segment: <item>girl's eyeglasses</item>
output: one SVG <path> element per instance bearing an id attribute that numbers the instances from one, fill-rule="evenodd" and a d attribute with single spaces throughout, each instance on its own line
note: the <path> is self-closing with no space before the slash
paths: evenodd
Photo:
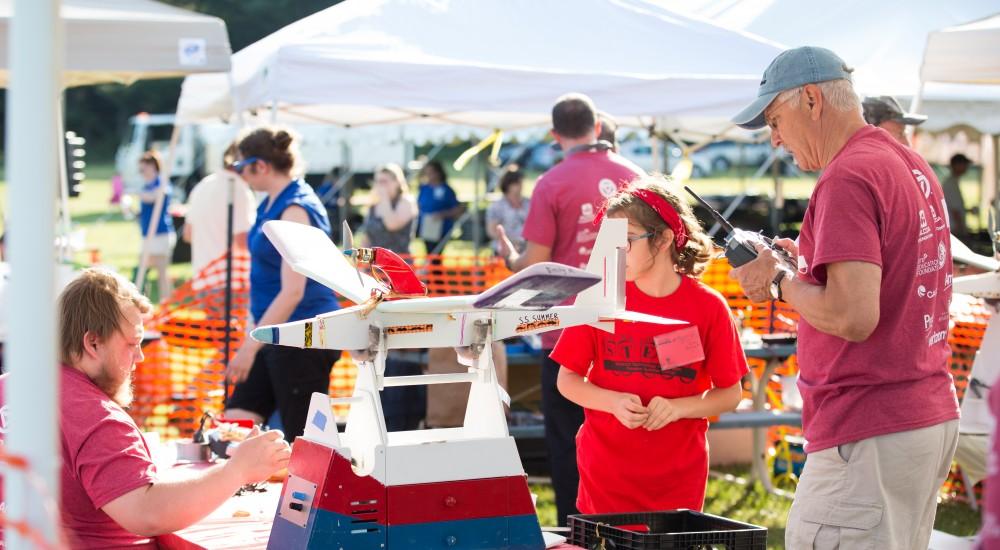
<path id="1" fill-rule="evenodd" d="M 652 232 L 648 232 L 641 235 L 633 236 L 628 236 L 627 239 L 626 251 L 630 251 L 633 242 L 640 240 L 650 238 L 655 234 Z"/>

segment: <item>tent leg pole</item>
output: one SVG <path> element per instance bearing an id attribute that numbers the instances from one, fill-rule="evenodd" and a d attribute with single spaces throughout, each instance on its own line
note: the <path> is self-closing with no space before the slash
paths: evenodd
<path id="1" fill-rule="evenodd" d="M 67 262 L 72 261 L 72 252 L 70 246 L 71 220 L 69 209 L 69 187 L 67 164 L 73 160 L 66 158 L 65 136 L 66 132 L 64 121 L 65 117 L 65 102 L 64 93 L 60 92 L 57 107 L 57 120 L 58 128 L 57 132 L 59 147 L 58 151 L 60 192 L 59 200 L 60 208 L 60 219 L 62 238 L 60 242 L 60 261 Z"/>
<path id="2" fill-rule="evenodd" d="M 223 319 L 225 323 L 224 328 L 224 370 L 226 374 L 224 378 L 223 406 L 228 401 L 230 386 L 229 387 L 228 369 L 230 358 L 232 323 L 232 256 L 234 217 L 234 195 L 235 177 L 227 175 L 228 180 L 227 191 L 227 238 L 225 268 L 225 290 Z"/>
<path id="3" fill-rule="evenodd" d="M 55 272 L 52 253 L 55 234 L 58 169 L 62 137 L 57 135 L 64 45 L 59 0 L 15 0 L 9 40 L 10 78 L 6 112 L 7 132 L 6 151 L 9 201 L 9 247 L 13 265 L 7 293 L 6 316 L 9 321 L 4 352 L 6 369 L 13 374 L 5 388 L 3 413 L 10 421 L 4 438 L 6 452 L 26 459 L 30 474 L 40 480 L 36 483 L 29 482 L 27 473 L 11 467 L 4 475 L 4 497 L 8 521 L 24 521 L 53 548 L 59 543 L 59 463 L 58 403 L 60 371 L 56 349 Z M 20 550 L 37 547 L 30 539 L 9 528 L 4 533 L 6 548 Z"/>

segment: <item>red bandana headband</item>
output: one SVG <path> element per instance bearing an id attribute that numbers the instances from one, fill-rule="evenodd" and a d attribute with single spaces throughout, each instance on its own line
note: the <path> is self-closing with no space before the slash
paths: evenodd
<path id="1" fill-rule="evenodd" d="M 687 242 L 688 238 L 685 226 L 679 215 L 669 202 L 660 195 L 647 189 L 637 188 L 628 188 L 624 190 L 633 196 L 640 199 L 655 211 L 674 233 L 674 245 L 677 251 L 682 251 Z M 604 210 L 602 209 L 595 220 L 595 224 L 599 225 L 604 217 Z"/>

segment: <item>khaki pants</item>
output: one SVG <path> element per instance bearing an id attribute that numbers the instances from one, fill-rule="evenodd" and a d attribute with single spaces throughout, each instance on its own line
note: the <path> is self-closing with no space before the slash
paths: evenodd
<path id="1" fill-rule="evenodd" d="M 915 550 L 927 548 L 935 516 L 937 495 L 949 471 L 958 436 L 958 421 L 954 420 L 929 427 L 879 436 L 809 454 L 786 525 L 785 543 L 788 550 L 811 549 L 823 550 L 834 549 L 852 550 L 883 549 Z"/>

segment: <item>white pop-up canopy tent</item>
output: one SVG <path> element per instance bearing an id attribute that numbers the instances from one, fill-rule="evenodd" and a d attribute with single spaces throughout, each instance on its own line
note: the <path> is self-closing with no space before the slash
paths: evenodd
<path id="1" fill-rule="evenodd" d="M 971 23 L 948 27 L 928 34 L 920 74 L 921 84 L 924 89 L 921 99 L 926 108 L 937 111 L 942 88 L 951 92 L 952 96 L 966 100 L 953 107 L 953 112 L 943 112 L 940 121 L 929 120 L 932 129 L 945 129 L 951 125 L 966 124 L 985 134 L 1000 134 L 1000 13 Z"/>
<path id="2" fill-rule="evenodd" d="M 234 55 L 231 96 L 226 75 L 200 75 L 186 78 L 177 112 L 183 122 L 230 116 L 240 111 L 273 109 L 277 120 L 323 122 L 348 126 L 434 122 L 506 129 L 548 125 L 551 106 L 556 97 L 572 90 L 589 94 L 600 108 L 614 114 L 622 123 L 649 127 L 656 116 L 716 116 L 735 111 L 755 92 L 762 70 L 781 48 L 775 44 L 743 32 L 726 30 L 702 20 L 681 15 L 646 0 L 578 0 L 571 3 L 530 0 L 486 0 L 478 2 L 415 0 L 350 0 L 289 25 Z"/>
<path id="3" fill-rule="evenodd" d="M 933 95 L 930 100 L 923 97 L 930 95 L 926 90 L 935 83 L 949 83 L 954 88 L 981 97 L 973 105 L 993 106 L 981 112 L 966 112 L 969 118 L 962 121 L 983 134 L 982 145 L 983 183 L 980 204 L 981 211 L 988 209 L 1000 193 L 1000 175 L 997 170 L 1000 165 L 1000 13 L 972 22 L 945 28 L 929 34 L 920 72 L 922 94 L 915 103 L 929 106 L 933 104 Z"/>
<path id="4" fill-rule="evenodd" d="M 102 83 L 131 83 L 141 78 L 162 78 L 182 76 L 193 73 L 227 71 L 230 66 L 231 50 L 225 25 L 220 18 L 192 12 L 150 0 L 65 0 L 60 7 L 61 19 L 70 45 L 65 52 L 61 80 L 63 88 Z M 13 0 L 0 0 L 0 88 L 8 85 L 7 66 L 10 22 L 14 14 Z M 64 192 L 62 199 L 64 237 L 68 238 L 69 220 L 66 210 L 68 198 Z"/>
<path id="5" fill-rule="evenodd" d="M 660 4 L 684 13 L 703 17 L 722 26 L 749 32 L 792 47 L 807 45 L 824 47 L 833 50 L 855 69 L 853 76 L 858 92 L 871 95 L 914 95 L 920 83 L 918 70 L 928 33 L 946 26 L 960 24 L 996 13 L 998 8 L 995 0 L 968 0 L 946 3 L 934 0 L 846 0 L 825 3 L 797 0 L 656 0 Z"/>
<path id="6" fill-rule="evenodd" d="M 60 173 L 61 90 L 67 85 L 161 77 L 207 70 L 228 70 L 229 48 L 224 22 L 216 18 L 195 15 L 148 0 L 65 0 L 4 0 L 0 5 L 0 27 L 2 31 L 0 69 L 7 92 L 6 149 L 11 272 L 5 307 L 7 317 L 19 321 L 10 325 L 5 341 L 5 367 L 13 374 L 5 387 L 6 429 L 4 440 L 6 452 L 27 459 L 31 474 L 12 468 L 5 474 L 4 495 L 9 522 L 27 521 L 54 548 L 58 543 L 58 506 L 53 506 L 58 494 L 58 375 L 52 243 L 54 239 L 54 205 Z M 37 548 L 10 527 L 4 532 L 7 549 Z"/>
<path id="7" fill-rule="evenodd" d="M 60 9 L 69 46 L 65 53 L 63 83 L 65 87 L 114 82 L 127 84 L 141 78 L 158 78 L 184 76 L 193 72 L 228 71 L 231 52 L 225 25 L 221 19 L 192 12 L 150 0 L 64 0 Z M 8 81 L 7 68 L 10 20 L 13 15 L 13 0 L 0 0 L 0 86 L 6 87 Z"/>
<path id="8" fill-rule="evenodd" d="M 853 75 L 857 91 L 866 95 L 895 95 L 903 102 L 922 90 L 923 100 L 919 112 L 930 117 L 920 129 L 935 132 L 963 125 L 984 133 L 1000 132 L 1000 86 L 957 86 L 947 82 L 969 82 L 990 65 L 996 68 L 998 61 L 996 38 L 992 43 L 983 38 L 995 31 L 996 19 L 989 19 L 935 33 L 943 27 L 962 24 L 995 14 L 998 8 L 996 0 L 967 0 L 945 3 L 935 0 L 843 0 L 832 4 L 798 0 L 656 0 L 659 4 L 693 16 L 703 17 L 722 26 L 752 33 L 794 47 L 809 45 L 825 47 L 834 51 L 856 70 Z M 921 77 L 920 67 L 925 45 L 945 53 L 933 55 L 927 68 L 942 76 L 945 69 L 965 75 L 965 79 Z"/>
<path id="9" fill-rule="evenodd" d="M 920 73 L 921 81 L 975 84 L 1000 84 L 1000 13 L 990 17 L 964 24 L 945 28 L 929 34 Z"/>
<path id="10" fill-rule="evenodd" d="M 995 0 L 964 0 L 960 2 L 943 3 L 935 0 L 844 0 L 840 2 L 819 4 L 800 0 L 656 0 L 660 4 L 694 16 L 699 16 L 726 27 L 753 33 L 792 47 L 807 45 L 826 47 L 834 51 L 856 70 L 853 75 L 857 91 L 867 95 L 894 95 L 903 100 L 913 97 L 921 87 L 920 68 L 925 45 L 932 31 L 993 15 L 999 9 Z M 920 129 L 931 131 L 943 130 L 959 124 L 982 126 L 989 120 L 1000 124 L 1000 87 L 974 89 L 939 83 L 956 81 L 951 79 L 923 78 L 932 82 L 923 87 L 922 113 L 930 118 Z M 947 54 L 934 60 L 934 67 L 941 68 L 952 63 L 953 72 L 976 67 L 972 63 L 997 64 L 997 48 L 990 50 L 988 43 L 982 43 L 977 53 L 968 47 L 958 54 L 966 59 L 957 59 Z M 931 40 L 960 47 L 972 37 L 973 28 L 960 35 L 956 32 Z M 985 21 L 973 25 L 989 26 Z"/>

